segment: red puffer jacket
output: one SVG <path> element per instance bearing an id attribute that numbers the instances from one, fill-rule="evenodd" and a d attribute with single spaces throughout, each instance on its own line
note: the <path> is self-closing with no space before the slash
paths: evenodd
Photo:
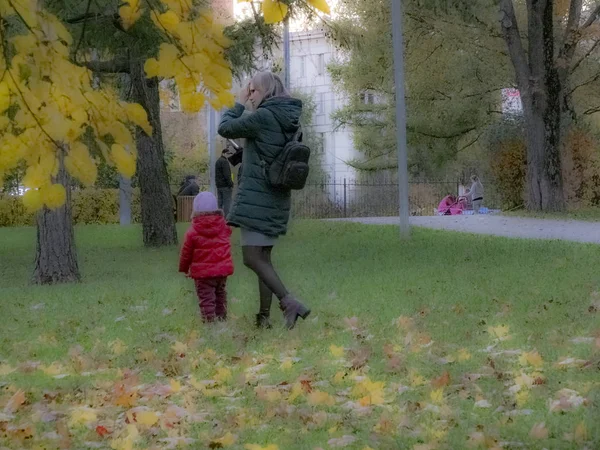
<path id="1" fill-rule="evenodd" d="M 179 271 L 187 274 L 193 279 L 205 278 L 224 277 L 232 275 L 234 271 L 231 253 L 230 237 L 232 233 L 221 212 L 211 212 L 194 217 L 191 225 L 186 234 L 180 257 Z"/>

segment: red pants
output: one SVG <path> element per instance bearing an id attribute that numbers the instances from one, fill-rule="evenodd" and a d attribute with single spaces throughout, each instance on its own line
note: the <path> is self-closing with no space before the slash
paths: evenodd
<path id="1" fill-rule="evenodd" d="M 208 322 L 212 322 L 216 320 L 225 320 L 227 317 L 227 296 L 226 287 L 227 277 L 219 277 L 217 278 L 211 278 L 195 279 L 195 285 L 203 321 Z"/>

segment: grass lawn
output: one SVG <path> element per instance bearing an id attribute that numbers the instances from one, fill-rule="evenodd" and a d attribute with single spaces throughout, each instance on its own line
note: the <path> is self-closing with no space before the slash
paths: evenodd
<path id="1" fill-rule="evenodd" d="M 529 212 L 525 210 L 521 210 L 509 212 L 504 212 L 503 215 L 519 217 L 551 219 L 568 220 L 573 220 L 597 222 L 600 221 L 600 207 L 590 208 L 572 209 L 562 213 L 543 213 Z"/>
<path id="2" fill-rule="evenodd" d="M 82 226 L 76 229 L 82 284 L 39 288 L 26 284 L 32 269 L 35 229 L 0 229 L 0 448 L 146 449 L 187 448 L 278 449 L 461 449 L 465 448 L 600 449 L 600 247 L 570 243 L 516 240 L 415 229 L 411 242 L 399 242 L 396 228 L 336 223 L 298 222 L 275 250 L 275 261 L 291 288 L 313 308 L 313 314 L 290 333 L 283 329 L 279 311 L 272 307 L 278 326 L 268 331 L 256 331 L 252 325 L 257 306 L 257 284 L 236 253 L 236 274 L 229 282 L 231 320 L 225 324 L 202 325 L 191 281 L 177 274 L 178 249 L 143 249 L 139 227 Z"/>

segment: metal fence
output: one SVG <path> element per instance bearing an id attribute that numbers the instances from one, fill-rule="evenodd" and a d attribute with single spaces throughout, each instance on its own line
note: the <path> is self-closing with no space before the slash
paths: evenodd
<path id="1" fill-rule="evenodd" d="M 331 218 L 373 217 L 394 216 L 398 215 L 399 193 L 399 187 L 397 183 L 391 182 L 372 182 L 344 180 L 308 183 L 303 190 L 292 192 L 292 215 L 296 218 L 324 219 Z M 451 180 L 437 181 L 409 181 L 409 194 L 410 214 L 414 216 L 422 216 L 435 215 L 437 207 L 442 198 L 449 194 L 458 195 L 459 183 Z M 193 197 L 178 197 L 177 202 L 177 216 L 179 221 L 188 221 L 192 210 Z"/>
<path id="2" fill-rule="evenodd" d="M 399 192 L 399 187 L 397 183 L 389 182 L 372 182 L 341 180 L 337 182 L 315 183 L 309 184 L 301 191 L 292 193 L 292 210 L 294 217 L 307 218 L 332 218 L 398 216 Z M 448 194 L 457 194 L 459 185 L 456 181 L 410 181 L 409 186 L 409 194 L 410 214 L 414 216 L 433 215 L 441 199 Z"/>

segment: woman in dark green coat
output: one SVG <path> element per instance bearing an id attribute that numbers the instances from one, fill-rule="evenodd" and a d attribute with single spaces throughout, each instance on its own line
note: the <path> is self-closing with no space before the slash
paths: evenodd
<path id="1" fill-rule="evenodd" d="M 242 164 L 238 178 L 238 190 L 228 217 L 229 224 L 241 228 L 241 235 L 244 264 L 256 273 L 259 281 L 260 309 L 255 321 L 258 327 L 270 328 L 269 318 L 273 293 L 278 297 L 288 328 L 294 327 L 298 317 L 306 318 L 311 311 L 290 294 L 280 279 L 271 262 L 271 252 L 279 236 L 286 234 L 290 211 L 291 192 L 274 189 L 269 184 L 265 175 L 265 170 L 299 129 L 302 104 L 300 100 L 292 98 L 279 77 L 269 72 L 259 72 L 240 94 L 240 102 L 223 115 L 218 132 L 222 137 L 230 139 L 246 138 L 246 145 L 243 152 Z M 245 104 L 250 101 L 253 112 L 245 112 Z"/>

